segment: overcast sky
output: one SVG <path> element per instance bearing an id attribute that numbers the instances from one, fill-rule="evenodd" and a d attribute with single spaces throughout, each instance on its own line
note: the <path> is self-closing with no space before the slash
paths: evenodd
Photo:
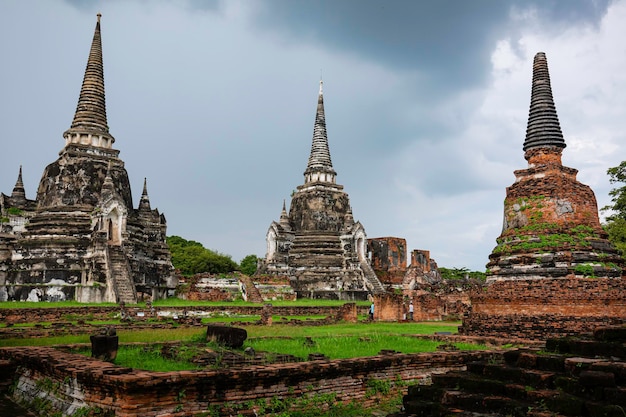
<path id="1" fill-rule="evenodd" d="M 179 235 L 231 256 L 238 262 L 247 254 L 266 255 L 265 235 L 272 220 L 278 220 L 283 202 L 302 181 L 311 146 L 319 79 L 323 77 L 328 138 L 337 180 L 349 194 L 355 219 L 361 221 L 369 237 L 396 236 L 406 238 L 409 249 L 427 249 L 440 266 L 483 270 L 502 228 L 505 189 L 514 182 L 513 170 L 526 168 L 522 150 L 530 100 L 533 55 L 541 50 L 547 55 L 556 107 L 567 144 L 562 163 L 579 170 L 578 179 L 594 189 L 600 207 L 609 203 L 607 169 L 626 159 L 626 0 L 477 0 L 397 1 L 349 0 L 301 1 L 84 0 L 0 0 L 0 191 L 10 195 L 21 164 L 27 196 L 34 199 L 43 168 L 57 158 L 75 110 L 98 12 L 101 12 L 108 123 L 130 177 L 136 207 L 146 176 L 151 204 L 167 216 L 169 235 Z"/>

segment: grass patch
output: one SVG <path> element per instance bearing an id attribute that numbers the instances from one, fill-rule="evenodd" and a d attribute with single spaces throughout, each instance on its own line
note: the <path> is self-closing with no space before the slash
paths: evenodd
<path id="1" fill-rule="evenodd" d="M 416 353 L 436 351 L 437 346 L 441 345 L 442 341 L 427 340 L 409 336 L 399 336 L 374 333 L 363 337 L 349 336 L 320 337 L 308 339 L 300 337 L 290 339 L 278 338 L 264 338 L 248 339 L 244 346 L 249 346 L 258 351 L 266 351 L 275 353 L 288 354 L 305 359 L 312 353 L 322 353 L 331 359 L 344 359 L 360 357 L 374 356 L 384 349 L 397 351 L 403 353 Z M 486 349 L 486 346 L 466 344 L 455 344 L 459 349 L 468 350 Z"/>
<path id="2" fill-rule="evenodd" d="M 165 372 L 187 370 L 192 370 L 201 369 L 196 365 L 189 362 L 189 357 L 183 356 L 177 359 L 166 358 L 161 355 L 160 346 L 124 346 L 119 349 L 114 363 L 121 366 L 158 372 Z"/>
<path id="3" fill-rule="evenodd" d="M 272 326 L 245 325 L 241 327 L 247 330 L 249 338 L 276 337 L 310 337 L 314 338 L 340 336 L 366 336 L 370 334 L 409 335 L 426 335 L 444 331 L 454 333 L 461 322 L 437 322 L 411 323 L 375 322 L 373 323 L 342 323 L 320 326 L 297 326 L 276 324 Z M 183 327 L 164 329 L 133 329 L 131 324 L 116 327 L 120 343 L 145 342 L 150 343 L 172 341 L 190 342 L 202 337 L 205 332 L 204 328 L 192 327 Z M 90 343 L 89 335 L 69 335 L 52 337 L 0 339 L 0 346 L 40 346 L 64 344 Z"/>

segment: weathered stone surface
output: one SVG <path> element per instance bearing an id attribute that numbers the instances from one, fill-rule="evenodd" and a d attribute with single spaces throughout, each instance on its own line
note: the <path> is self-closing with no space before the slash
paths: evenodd
<path id="1" fill-rule="evenodd" d="M 588 416 L 616 416 L 622 414 L 621 408 L 626 404 L 626 391 L 624 375 L 626 352 L 604 356 L 606 341 L 594 339 L 565 338 L 554 340 L 550 339 L 543 350 L 523 348 L 506 352 L 500 357 L 495 355 L 487 361 L 469 362 L 465 372 L 454 371 L 432 377 L 433 385 L 426 387 L 417 386 L 409 387 L 407 395 L 403 399 L 405 412 L 393 415 L 394 417 L 444 415 L 517 415 L 540 416 L 555 415 Z M 570 356 L 580 354 L 582 345 L 589 352 L 579 357 Z M 622 345 L 626 339 L 621 339 L 617 345 Z M 561 352 L 564 347 L 567 353 Z"/>
<path id="2" fill-rule="evenodd" d="M 111 327 L 103 330 L 100 334 L 92 335 L 90 337 L 92 353 L 92 357 L 109 362 L 113 362 L 117 356 L 119 337 L 117 336 L 115 328 Z"/>
<path id="3" fill-rule="evenodd" d="M 208 340 L 214 340 L 221 344 L 223 344 L 228 347 L 235 348 L 241 347 L 247 338 L 247 332 L 245 329 L 227 326 L 211 325 L 207 325 L 206 338 Z"/>

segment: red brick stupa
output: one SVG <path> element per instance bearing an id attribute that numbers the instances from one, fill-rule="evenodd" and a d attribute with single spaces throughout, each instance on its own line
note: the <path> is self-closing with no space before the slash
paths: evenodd
<path id="1" fill-rule="evenodd" d="M 515 171 L 516 182 L 507 188 L 504 210 L 504 222 L 503 229 L 487 265 L 488 291 L 472 296 L 472 313 L 463 323 L 463 332 L 478 334 L 513 334 L 530 337 L 569 334 L 590 331 L 597 325 L 622 323 L 626 317 L 626 300 L 622 275 L 624 263 L 618 252 L 608 240 L 599 220 L 596 198 L 591 188 L 575 180 L 578 170 L 561 165 L 561 153 L 566 146 L 553 100 L 546 56 L 541 52 L 534 57 L 531 101 L 525 141 L 523 147 L 529 168 Z"/>

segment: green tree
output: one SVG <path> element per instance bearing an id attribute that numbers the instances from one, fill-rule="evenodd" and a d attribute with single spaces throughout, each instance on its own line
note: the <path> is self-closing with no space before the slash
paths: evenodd
<path id="1" fill-rule="evenodd" d="M 204 248 L 202 244 L 198 242 L 187 240 L 178 236 L 168 236 L 167 241 L 172 257 L 172 263 L 176 269 L 180 270 L 182 274 L 187 276 L 205 272 L 214 273 L 226 273 L 234 271 L 238 269 L 238 265 L 232 260 L 230 255 L 226 255 L 215 251 Z"/>
<path id="2" fill-rule="evenodd" d="M 619 166 L 610 168 L 606 171 L 609 176 L 610 184 L 622 184 L 608 192 L 612 203 L 602 208 L 601 211 L 609 213 L 605 219 L 603 226 L 609 235 L 609 239 L 614 246 L 622 252 L 622 254 L 626 254 L 626 161 L 622 161 Z"/>
<path id="3" fill-rule="evenodd" d="M 256 255 L 252 254 L 248 255 L 241 260 L 239 268 L 242 273 L 249 276 L 253 275 L 257 269 L 257 263 L 258 259 Z"/>
<path id="4" fill-rule="evenodd" d="M 462 280 L 468 278 L 484 281 L 486 280 L 486 275 L 484 272 L 476 271 L 471 271 L 467 268 L 464 267 L 460 268 L 452 268 L 438 267 L 439 271 L 443 279 L 448 280 Z"/>

